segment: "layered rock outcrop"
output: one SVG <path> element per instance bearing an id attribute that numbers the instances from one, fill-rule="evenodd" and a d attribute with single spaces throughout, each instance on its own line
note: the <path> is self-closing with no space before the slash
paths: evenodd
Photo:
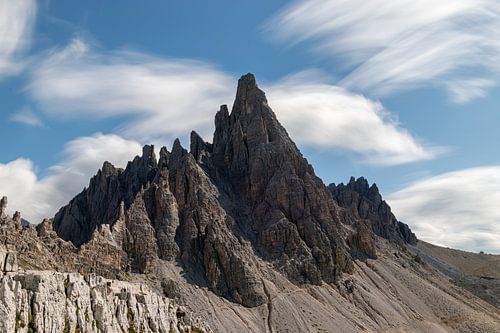
<path id="1" fill-rule="evenodd" d="M 10 251 L 3 248 L 0 248 L 0 273 L 5 272 L 16 272 L 18 269 L 17 255 L 15 251 Z"/>
<path id="2" fill-rule="evenodd" d="M 107 332 L 111 333 L 134 332 L 174 332 L 178 333 L 189 332 L 211 332 L 210 328 L 198 319 L 193 317 L 186 309 L 169 299 L 158 295 L 147 286 L 106 279 L 93 275 L 83 276 L 76 273 L 59 273 L 51 271 L 29 271 L 0 274 L 0 332 Z"/>
<path id="3" fill-rule="evenodd" d="M 232 210 L 242 230 L 252 230 L 256 238 L 256 247 L 261 250 L 265 258 L 271 260 L 293 280 L 300 283 L 308 282 L 318 284 L 322 281 L 334 282 L 341 272 L 350 271 L 352 264 L 342 238 L 342 231 L 337 208 L 332 201 L 327 189 L 297 148 L 268 105 L 264 92 L 258 88 L 253 75 L 249 74 L 240 78 L 235 102 L 230 115 L 224 106 L 217 114 L 212 156 L 213 169 L 223 182 L 230 185 L 233 200 L 237 203 Z"/>
<path id="4" fill-rule="evenodd" d="M 4 218 L 6 215 L 5 210 L 7 206 L 7 197 L 5 196 L 3 196 L 1 200 L 0 198 L 0 218 Z"/>
<path id="5" fill-rule="evenodd" d="M 121 253 L 116 248 L 105 242 L 103 230 L 96 230 L 91 241 L 78 248 L 58 237 L 52 229 L 51 220 L 45 220 L 36 227 L 19 225 L 6 215 L 0 220 L 0 332 L 118 332 L 153 332 L 157 333 L 176 332 L 211 332 L 209 326 L 199 319 L 194 317 L 186 308 L 176 304 L 174 300 L 164 297 L 147 285 L 109 279 L 98 276 L 94 272 L 103 273 L 109 276 L 123 277 L 124 268 L 120 267 L 116 255 Z"/>
<path id="6" fill-rule="evenodd" d="M 376 184 L 369 185 L 368 181 L 362 177 L 356 179 L 352 176 L 350 180 L 347 184 L 340 183 L 336 185 L 332 183 L 328 187 L 333 197 L 338 204 L 349 211 L 352 216 L 354 216 L 354 221 L 364 221 L 373 231 L 377 235 L 399 244 L 407 243 L 410 244 L 416 244 L 417 238 L 407 225 L 397 220 L 388 204 L 383 200 Z"/>

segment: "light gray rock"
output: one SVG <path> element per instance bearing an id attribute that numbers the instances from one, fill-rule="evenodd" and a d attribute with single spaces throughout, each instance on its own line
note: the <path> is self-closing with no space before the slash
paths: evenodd
<path id="1" fill-rule="evenodd" d="M 3 196 L 1 200 L 0 198 L 0 217 L 3 218 L 4 218 L 6 214 L 5 215 L 5 210 L 7 206 L 7 197 L 5 196 Z"/>
<path id="2" fill-rule="evenodd" d="M 4 270 L 6 272 L 14 272 L 18 270 L 18 267 L 17 256 L 15 252 L 8 252 L 5 257 Z"/>
<path id="3" fill-rule="evenodd" d="M 15 221 L 18 226 L 21 226 L 22 219 L 21 214 L 19 211 L 16 211 L 13 216 L 14 223 Z"/>
<path id="4" fill-rule="evenodd" d="M 6 258 L 8 253 L 5 250 L 1 249 L 0 250 L 0 273 L 3 272 L 5 265 Z"/>
<path id="5" fill-rule="evenodd" d="M 18 270 L 18 265 L 17 256 L 16 252 L 7 250 L 4 248 L 0 248 L 0 274 L 3 272 L 14 272 Z"/>
<path id="6" fill-rule="evenodd" d="M 106 279 L 93 275 L 85 276 L 75 273 L 66 274 L 46 271 L 9 273 L 0 278 L 0 332 L 44 332 L 48 333 L 73 332 L 105 332 L 109 333 L 136 332 L 178 332 L 212 332 L 202 323 L 191 316 L 185 308 L 176 304 L 170 299 L 160 296 L 144 285 Z"/>

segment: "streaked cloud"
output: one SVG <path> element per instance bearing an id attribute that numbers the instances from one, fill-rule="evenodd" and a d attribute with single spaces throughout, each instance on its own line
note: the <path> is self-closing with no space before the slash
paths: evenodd
<path id="1" fill-rule="evenodd" d="M 284 79 L 266 88 L 270 102 L 279 117 L 294 139 L 302 145 L 308 145 L 314 148 L 339 149 L 354 151 L 364 157 L 366 162 L 382 165 L 392 165 L 431 159 L 444 152 L 444 148 L 425 145 L 414 137 L 397 122 L 383 106 L 380 102 L 373 101 L 361 95 L 353 93 L 344 88 L 332 85 L 321 79 L 321 73 L 305 72 Z"/>
<path id="2" fill-rule="evenodd" d="M 95 119 L 122 116 L 128 117 L 119 130 L 125 137 L 139 138 L 144 141 L 154 140 L 162 135 L 170 139 L 184 135 L 194 129 L 205 135 L 209 135 L 214 113 L 218 110 L 218 106 L 230 100 L 233 94 L 232 88 L 235 80 L 214 67 L 202 62 L 182 59 L 162 59 L 142 53 L 124 50 L 113 52 L 99 52 L 92 50 L 88 44 L 77 38 L 70 45 L 63 49 L 51 51 L 33 71 L 32 80 L 28 88 L 35 100 L 39 102 L 39 108 L 51 115 L 68 119 Z"/>
<path id="3" fill-rule="evenodd" d="M 419 180 L 412 184 L 388 196 L 388 201 L 399 219 L 409 224 L 416 233 L 419 238 L 435 244 L 478 252 L 482 251 L 500 254 L 500 166 L 490 166 L 465 169 L 447 173 Z"/>
<path id="4" fill-rule="evenodd" d="M 36 15 L 37 3 L 33 0 L 0 0 L 0 75 L 17 73 L 22 67 L 22 62 L 18 57 L 21 52 L 30 44 L 32 30 Z"/>
<path id="5" fill-rule="evenodd" d="M 45 217 L 52 217 L 59 208 L 65 204 L 88 184 L 89 180 L 102 165 L 105 160 L 109 161 L 117 166 L 124 167 L 127 161 L 141 153 L 141 147 L 137 142 L 123 139 L 119 136 L 111 134 L 107 135 L 96 134 L 89 137 L 81 137 L 67 143 L 63 149 L 61 161 L 50 168 L 47 175 L 42 177 L 38 176 L 37 168 L 31 160 L 24 158 L 20 158 L 5 164 L 0 164 L 0 196 L 8 195 L 8 211 L 11 215 L 15 210 L 22 211 L 22 216 L 33 223 L 39 223 Z"/>
<path id="6" fill-rule="evenodd" d="M 450 95 L 453 101 L 460 104 L 469 102 L 471 100 L 485 96 L 488 89 L 496 85 L 496 81 L 489 79 L 474 78 L 470 79 L 460 80 L 450 82 L 447 84 Z"/>
<path id="7" fill-rule="evenodd" d="M 19 111 L 20 112 L 15 113 L 10 116 L 10 121 L 15 122 L 29 126 L 34 127 L 43 127 L 45 126 L 43 122 L 37 114 L 36 114 L 28 108 L 24 108 Z"/>
<path id="8" fill-rule="evenodd" d="M 52 51 L 41 65 L 35 69 L 28 90 L 42 111 L 50 116 L 69 120 L 79 118 L 87 119 L 121 117 L 122 123 L 118 131 L 122 136 L 145 142 L 166 142 L 176 137 L 185 137 L 193 128 L 209 140 L 213 132 L 213 117 L 220 104 L 230 103 L 234 98 L 236 77 L 205 63 L 182 59 L 163 59 L 125 50 L 113 52 L 100 52 L 93 49 L 82 40 L 76 39 L 67 48 Z M 425 145 L 401 127 L 379 103 L 350 92 L 346 89 L 328 84 L 319 73 L 304 72 L 279 81 L 261 85 L 269 94 L 270 104 L 293 138 L 301 145 L 320 146 L 325 149 L 338 149 L 354 151 L 367 161 L 385 165 L 405 163 L 433 158 L 443 150 Z"/>
<path id="9" fill-rule="evenodd" d="M 265 25 L 267 31 L 271 32 L 277 40 L 293 44 L 308 41 L 313 43 L 315 51 L 326 56 L 340 57 L 352 71 L 339 82 L 342 86 L 376 95 L 386 95 L 399 90 L 431 85 L 441 85 L 450 90 L 454 101 L 463 102 L 482 96 L 487 85 L 476 85 L 473 91 L 461 90 L 461 97 L 457 98 L 456 93 L 464 82 L 472 78 L 484 80 L 490 80 L 497 77 L 500 71 L 500 38 L 498 34 L 500 27 L 500 4 L 495 0 L 443 0 L 439 1 L 425 0 L 402 0 L 389 2 L 382 0 L 297 0 L 288 5 Z"/>

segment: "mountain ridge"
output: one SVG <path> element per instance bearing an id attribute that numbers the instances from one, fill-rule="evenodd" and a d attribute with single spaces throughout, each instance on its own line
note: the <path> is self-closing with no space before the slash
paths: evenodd
<path id="1" fill-rule="evenodd" d="M 257 254 L 277 265 L 293 282 L 318 284 L 322 281 L 333 282 L 343 272 L 353 268 L 347 248 L 342 239 L 340 221 L 336 207 L 326 187 L 314 172 L 268 106 L 264 92 L 258 88 L 253 75 L 247 74 L 239 80 L 235 102 L 230 114 L 224 105 L 215 116 L 215 130 L 213 144 L 207 143 L 193 131 L 190 153 L 182 147 L 179 140 L 175 140 L 170 153 L 164 146 L 160 151 L 160 161 L 156 160 L 153 146 L 144 146 L 142 157 L 137 157 L 122 171 L 106 162 L 96 176 L 92 178 L 89 187 L 56 214 L 53 225 L 59 236 L 79 246 L 91 237 L 92 232 L 100 225 L 113 225 L 118 219 L 118 206 L 123 202 L 126 212 L 130 211 L 143 217 L 134 219 L 133 214 L 126 218 L 129 238 L 128 249 L 136 254 L 135 259 L 141 261 L 135 269 L 145 273 L 148 257 L 173 258 L 178 254 L 186 267 L 201 265 L 214 289 L 227 296 L 247 302 L 253 298 L 249 295 L 243 298 L 239 295 L 246 292 L 235 279 L 222 273 L 230 267 L 252 281 L 257 278 L 247 275 L 245 264 L 234 258 L 225 263 L 215 260 L 205 253 L 221 255 L 225 250 L 208 242 L 216 242 L 219 236 L 231 239 L 233 250 L 246 252 L 245 256 L 254 252 L 239 241 L 238 237 L 247 239 Z M 138 238 L 147 235 L 147 244 L 178 244 L 178 253 L 162 254 L 152 245 L 147 248 L 131 248 L 135 233 Z M 175 216 L 174 210 L 179 210 L 179 221 L 174 222 L 175 228 L 166 233 L 167 226 L 160 226 L 159 215 Z M 176 206 L 161 207 L 161 202 L 155 199 L 155 195 L 175 197 Z M 252 295 L 261 295 L 247 305 L 261 305 L 265 298 L 261 288 L 254 287 Z M 223 223 L 219 227 L 214 229 L 212 223 Z M 224 229 L 226 235 L 214 235 Z M 141 236 L 133 228 L 141 229 Z M 161 212 L 153 212 L 158 206 Z M 289 260 L 296 256 L 300 260 Z M 209 207 L 202 211 L 199 207 Z M 230 255 L 227 251 L 222 257 Z"/>
<path id="2" fill-rule="evenodd" d="M 211 144 L 192 131 L 189 152 L 175 139 L 171 151 L 162 146 L 157 159 L 153 145 L 143 146 L 142 156 L 136 156 L 123 170 L 106 161 L 86 188 L 58 211 L 52 220 L 46 219 L 39 225 L 24 226 L 4 214 L 2 205 L 0 240 L 17 251 L 23 268 L 98 274 L 108 278 L 137 281 L 148 284 L 156 292 L 177 299 L 206 320 L 212 327 L 225 331 L 273 332 L 282 330 L 301 331 L 337 331 L 350 332 L 406 329 L 413 332 L 442 332 L 451 327 L 465 333 L 472 327 L 494 333 L 500 313 L 491 306 L 453 285 L 410 250 L 418 241 L 407 225 L 397 220 L 374 184 L 370 186 L 365 178 L 351 179 L 348 184 L 325 185 L 280 124 L 251 73 L 240 77 L 232 112 L 223 104 L 215 116 L 215 131 Z M 453 318 L 458 313 L 466 319 L 459 323 Z"/>

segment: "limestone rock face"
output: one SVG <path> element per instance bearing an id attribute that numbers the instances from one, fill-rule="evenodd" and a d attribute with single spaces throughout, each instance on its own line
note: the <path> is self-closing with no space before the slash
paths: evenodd
<path id="1" fill-rule="evenodd" d="M 241 228 L 252 232 L 249 238 L 256 237 L 255 244 L 261 251 L 263 257 L 270 260 L 291 279 L 299 283 L 309 282 L 318 284 L 323 280 L 329 282 L 335 281 L 342 271 L 349 271 L 352 265 L 341 236 L 341 228 L 337 213 L 337 209 L 327 189 L 297 148 L 268 105 L 264 92 L 258 88 L 254 76 L 248 73 L 239 80 L 236 98 L 230 115 L 225 106 L 216 115 L 212 162 L 216 171 L 211 173 L 218 175 L 222 183 L 227 184 L 232 192 L 230 197 L 239 204 L 233 206 L 232 212 Z"/>
<path id="2" fill-rule="evenodd" d="M 8 252 L 5 258 L 4 271 L 7 272 L 14 272 L 18 270 L 17 256 L 15 252 Z"/>
<path id="3" fill-rule="evenodd" d="M 93 275 L 83 276 L 76 273 L 62 273 L 43 271 L 8 273 L 0 277 L 0 332 L 107 332 L 111 333 L 132 332 L 212 332 L 209 328 L 199 320 L 192 317 L 186 310 L 169 299 L 158 295 L 146 286 L 113 280 L 109 280 Z"/>
<path id="4" fill-rule="evenodd" d="M 119 215 L 122 200 L 127 208 L 136 200 L 136 196 L 148 183 L 152 181 L 156 173 L 157 163 L 154 153 L 153 146 L 144 146 L 142 157 L 136 156 L 134 160 L 129 162 L 125 170 L 116 168 L 108 162 L 104 162 L 102 169 L 91 179 L 89 187 L 76 196 L 70 203 L 59 211 L 54 218 L 53 226 L 55 231 L 64 239 L 69 240 L 78 246 L 90 240 L 93 231 L 101 224 L 111 224 L 115 222 Z"/>
<path id="5" fill-rule="evenodd" d="M 0 198 L 0 217 L 5 217 L 5 210 L 7 206 L 7 197 L 5 196 L 3 196 L 1 200 Z"/>
<path id="6" fill-rule="evenodd" d="M 20 213 L 11 218 L 4 213 L 6 199 L 0 200 L 0 332 L 210 332 L 183 307 L 156 293 L 160 291 L 194 310 L 220 331 L 236 332 L 377 331 L 434 331 L 427 328 L 463 317 L 493 328 L 474 331 L 495 332 L 498 315 L 488 310 L 486 316 L 478 316 L 485 307 L 452 290 L 447 279 L 442 281 L 403 247 L 405 243 L 416 243 L 416 238 L 409 228 L 397 220 L 375 186 L 362 179 L 353 179 L 347 184 L 325 186 L 278 121 L 252 74 L 240 78 L 233 108 L 222 105 L 215 117 L 215 132 L 211 144 L 192 131 L 189 152 L 176 139 L 171 149 L 161 147 L 157 160 L 153 146 L 145 146 L 142 153 L 120 170 L 106 161 L 86 188 L 57 213 L 53 219 L 45 219 L 40 225 L 22 224 Z M 462 310 L 472 306 L 479 311 Z"/>
<path id="7" fill-rule="evenodd" d="M 318 285 L 337 282 L 343 272 L 351 272 L 353 267 L 351 256 L 376 258 L 373 232 L 395 242 L 414 242 L 411 231 L 396 220 L 374 186 L 369 187 L 366 181 L 353 181 L 346 185 L 326 187 L 290 138 L 269 106 L 264 92 L 260 90 L 252 73 L 240 77 L 231 113 L 224 104 L 215 116 L 215 131 L 212 143 L 206 142 L 196 132 L 192 132 L 189 153 L 176 139 L 170 151 L 162 147 L 157 161 L 153 146 L 144 146 L 142 156 L 137 156 L 122 170 L 106 162 L 84 190 L 59 211 L 53 219 L 52 228 L 59 237 L 72 243 L 81 263 L 79 270 L 85 270 L 85 256 L 93 258 L 92 271 L 107 276 L 115 270 L 142 273 L 156 272 L 159 259 L 181 263 L 187 274 L 200 285 L 207 285 L 213 292 L 249 307 L 265 304 L 267 299 L 263 282 L 265 261 L 296 284 L 310 283 Z M 39 234 L 50 234 L 46 227 L 39 227 Z"/>
<path id="8" fill-rule="evenodd" d="M 340 185 L 330 184 L 329 188 L 335 201 L 342 207 L 346 208 L 356 220 L 364 220 L 368 226 L 370 226 L 374 233 L 393 242 L 404 244 L 402 243 L 416 244 L 417 238 L 407 225 L 397 220 L 388 204 L 382 198 L 375 183 L 370 186 L 365 178 L 361 177 L 357 179 L 351 177 L 350 181 L 345 186 L 342 182 Z"/>
<path id="9" fill-rule="evenodd" d="M 351 252 L 354 258 L 359 259 L 363 259 L 367 258 L 376 259 L 377 257 L 376 247 L 375 243 L 374 234 L 370 227 L 366 223 L 366 222 L 361 220 L 356 222 L 354 226 L 356 231 L 354 235 L 347 241 L 351 248 Z"/>
<path id="10" fill-rule="evenodd" d="M 14 272 L 18 270 L 17 254 L 13 251 L 8 251 L 4 249 L 0 249 L 0 273 L 3 272 Z"/>
<path id="11" fill-rule="evenodd" d="M 169 165 L 172 189 L 178 203 L 180 224 L 179 229 L 179 242 L 181 249 L 180 258 L 193 275 L 200 271 L 205 271 L 205 278 L 212 289 L 229 298 L 247 306 L 255 306 L 264 303 L 265 297 L 263 289 L 258 276 L 258 271 L 255 267 L 253 252 L 249 245 L 239 240 L 237 236 L 231 229 L 235 224 L 233 217 L 221 207 L 218 199 L 221 195 L 216 187 L 195 160 L 193 154 L 184 151 L 177 140 L 173 147 Z"/>
<path id="12" fill-rule="evenodd" d="M 194 131 L 191 135 L 190 153 L 176 139 L 170 152 L 163 146 L 158 162 L 155 156 L 153 146 L 145 146 L 142 155 L 130 162 L 124 170 L 116 168 L 107 162 L 91 180 L 89 186 L 56 214 L 53 221 L 53 229 L 61 238 L 72 242 L 81 252 L 90 253 L 94 249 L 102 252 L 103 247 L 112 252 L 111 247 L 117 248 L 115 256 L 119 266 L 141 274 L 153 271 L 157 260 L 179 260 L 191 275 L 220 295 L 247 306 L 261 305 L 266 301 L 259 260 L 268 260 L 295 283 L 310 283 L 335 282 L 342 272 L 351 271 L 352 265 L 339 217 L 340 209 L 334 202 L 327 188 L 318 177 L 279 123 L 268 105 L 264 92 L 259 89 L 253 76 L 249 73 L 239 80 L 235 102 L 231 114 L 224 105 L 216 115 L 213 144 L 206 142 Z"/>

